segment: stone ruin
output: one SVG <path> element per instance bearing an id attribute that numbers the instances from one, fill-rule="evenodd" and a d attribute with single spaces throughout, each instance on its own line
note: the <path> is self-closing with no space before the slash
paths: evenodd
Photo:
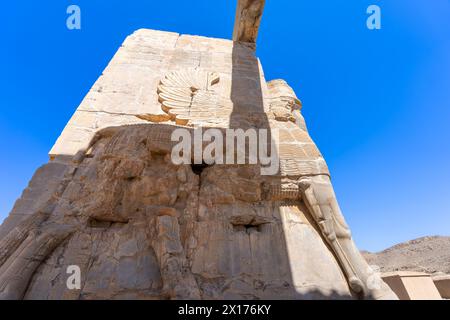
<path id="1" fill-rule="evenodd" d="M 309 135 L 301 112 L 302 104 L 288 84 L 283 80 L 266 81 L 261 64 L 255 55 L 255 44 L 264 4 L 264 0 L 244 0 L 238 2 L 233 41 L 142 29 L 128 37 L 80 105 L 50 152 L 50 161 L 38 170 L 0 229 L 0 299 L 396 299 L 395 295 L 369 267 L 356 248 L 335 196 L 325 161 Z M 199 128 L 234 129 L 265 129 L 278 135 L 277 146 L 279 169 L 275 175 L 261 175 L 261 164 L 174 164 L 170 156 L 175 143 L 171 137 L 174 130 L 180 128 L 192 131 Z M 80 288 L 68 288 L 69 266 L 77 266 L 80 271 Z"/>

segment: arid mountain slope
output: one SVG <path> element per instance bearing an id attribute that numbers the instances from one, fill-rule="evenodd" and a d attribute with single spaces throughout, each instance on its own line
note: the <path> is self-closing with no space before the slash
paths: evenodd
<path id="1" fill-rule="evenodd" d="M 364 256 L 370 265 L 376 265 L 380 266 L 382 272 L 399 271 L 415 271 L 429 273 L 429 274 L 442 273 L 450 274 L 450 237 L 432 236 L 434 237 L 425 237 L 399 244 L 378 253 L 362 252 Z"/>

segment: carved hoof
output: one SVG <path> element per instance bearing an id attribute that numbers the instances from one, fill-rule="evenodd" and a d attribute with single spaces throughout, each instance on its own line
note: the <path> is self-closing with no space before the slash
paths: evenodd
<path id="1" fill-rule="evenodd" d="M 351 290 L 355 292 L 356 293 L 364 293 L 364 285 L 362 281 L 358 278 L 354 276 L 349 278 L 349 283 Z"/>

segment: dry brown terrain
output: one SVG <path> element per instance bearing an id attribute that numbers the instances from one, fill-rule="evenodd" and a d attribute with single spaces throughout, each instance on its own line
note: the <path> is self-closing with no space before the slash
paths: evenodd
<path id="1" fill-rule="evenodd" d="M 450 237 L 433 236 L 421 238 L 396 245 L 379 253 L 362 252 L 364 256 L 370 265 L 376 265 L 380 266 L 382 272 L 399 271 L 414 271 L 423 272 L 431 274 L 442 273 L 450 274 Z"/>

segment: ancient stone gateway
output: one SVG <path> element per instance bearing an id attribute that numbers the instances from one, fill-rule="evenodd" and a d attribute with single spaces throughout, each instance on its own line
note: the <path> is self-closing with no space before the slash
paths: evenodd
<path id="1" fill-rule="evenodd" d="M 301 103 L 287 83 L 281 80 L 267 82 L 254 50 L 264 4 L 262 0 L 242 0 L 238 4 L 233 41 L 149 30 L 139 30 L 129 36 L 76 111 L 50 152 L 50 162 L 38 170 L 0 229 L 0 299 L 354 299 L 396 299 L 395 294 L 374 275 L 354 244 L 335 197 L 326 163 L 308 133 L 301 111 Z M 276 138 L 267 143 L 276 145 L 279 169 L 275 175 L 261 175 L 261 164 L 174 164 L 170 154 L 176 143 L 172 138 L 173 131 L 181 128 L 193 133 L 197 128 L 269 130 Z M 79 266 L 82 284 L 79 289 L 66 286 L 69 266 Z"/>

